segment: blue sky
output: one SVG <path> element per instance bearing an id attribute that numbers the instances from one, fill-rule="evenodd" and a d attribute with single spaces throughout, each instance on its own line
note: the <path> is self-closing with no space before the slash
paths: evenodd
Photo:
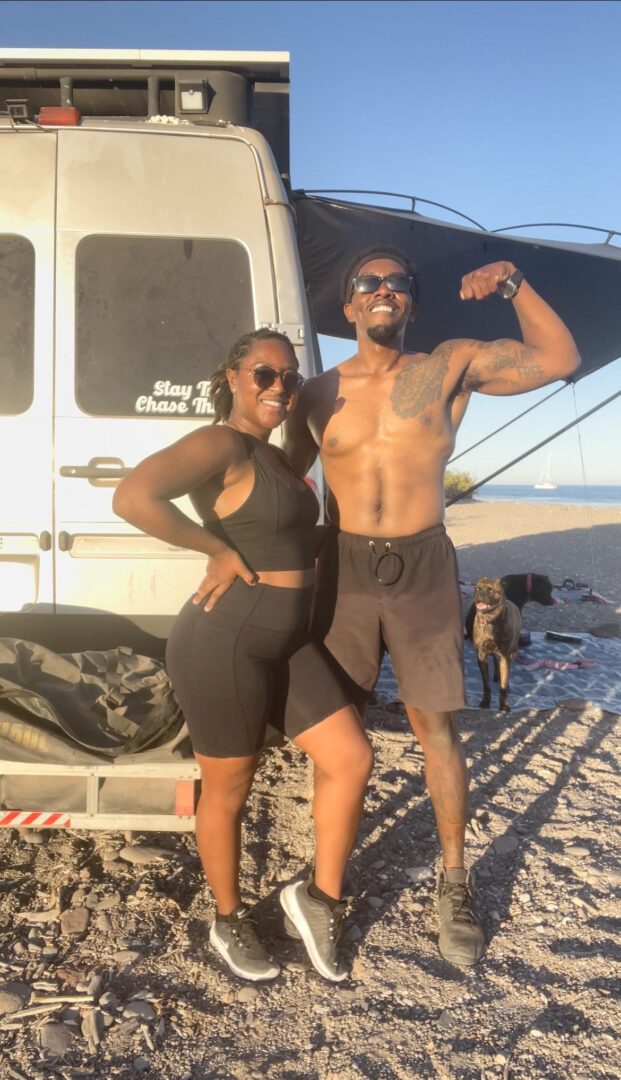
<path id="1" fill-rule="evenodd" d="M 0 47 L 286 50 L 291 53 L 291 166 L 293 187 L 378 189 L 412 194 L 452 206 L 491 228 L 527 222 L 571 222 L 621 230 L 621 145 L 618 114 L 621 97 L 621 3 L 575 0 L 456 2 L 235 2 L 116 2 L 31 2 L 0 2 Z M 480 479 L 616 391 L 621 383 L 621 359 L 570 389 L 454 465 Z M 618 447 L 621 412 L 621 397 L 580 426 L 585 475 L 588 484 L 621 484 Z M 547 391 L 508 400 L 475 396 L 460 432 L 457 451 L 463 450 Z M 575 429 L 552 444 L 552 471 L 558 483 L 578 483 L 583 479 L 579 442 Z M 534 483 L 548 453 L 541 451 L 497 480 L 509 483 Z M 321 340 L 325 367 L 350 354 L 351 343 Z M 586 239 L 568 229 L 546 230 L 557 239 Z"/>

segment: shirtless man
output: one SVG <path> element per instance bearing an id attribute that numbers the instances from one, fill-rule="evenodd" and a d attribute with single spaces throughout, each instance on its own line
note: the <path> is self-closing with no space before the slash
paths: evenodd
<path id="1" fill-rule="evenodd" d="M 345 279 L 344 316 L 356 327 L 357 351 L 349 360 L 305 383 L 297 409 L 289 420 L 285 446 L 298 473 L 304 476 L 319 451 L 329 493 L 328 507 L 335 534 L 322 557 L 317 594 L 317 631 L 365 699 L 373 689 L 384 650 L 388 649 L 409 721 L 424 753 L 426 782 L 434 810 L 444 862 L 437 884 L 441 956 L 465 967 L 477 962 L 485 948 L 484 932 L 473 908 L 470 877 L 463 865 L 468 778 L 454 712 L 465 705 L 463 674 L 463 628 L 454 549 L 444 530 L 443 476 L 472 392 L 501 396 L 523 393 L 571 375 L 581 361 L 567 327 L 510 262 L 497 262 L 473 271 L 462 279 L 460 295 L 463 300 L 482 300 L 499 291 L 514 306 L 524 342 L 506 339 L 490 342 L 454 338 L 438 345 L 430 354 L 403 352 L 404 331 L 418 309 L 418 286 L 415 271 L 405 256 L 394 249 L 378 248 L 361 253 Z"/>

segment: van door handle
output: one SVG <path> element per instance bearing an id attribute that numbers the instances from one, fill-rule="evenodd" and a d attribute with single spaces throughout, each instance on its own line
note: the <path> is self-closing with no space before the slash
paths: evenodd
<path id="1" fill-rule="evenodd" d="M 38 541 L 39 543 L 39 548 L 43 551 L 50 551 L 52 544 L 52 537 L 50 531 L 45 530 L 40 533 Z"/>
<path id="2" fill-rule="evenodd" d="M 87 479 L 94 486 L 114 486 L 114 481 L 121 480 L 130 470 L 120 458 L 104 457 L 94 457 L 85 465 L 64 465 L 60 466 L 59 472 L 62 477 Z"/>
<path id="3" fill-rule="evenodd" d="M 59 550 L 65 552 L 70 551 L 73 543 L 73 536 L 66 531 L 63 530 L 58 533 L 58 546 Z"/>
<path id="4" fill-rule="evenodd" d="M 101 479 L 121 479 L 131 470 L 128 468 L 96 467 L 90 466 L 61 466 L 59 470 L 61 476 L 72 478 Z"/>

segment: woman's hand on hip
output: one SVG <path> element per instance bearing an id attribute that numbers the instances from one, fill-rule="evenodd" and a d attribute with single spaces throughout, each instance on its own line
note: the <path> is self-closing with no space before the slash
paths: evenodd
<path id="1" fill-rule="evenodd" d="M 211 611 L 220 599 L 232 585 L 237 577 L 241 577 L 249 586 L 254 586 L 258 580 L 257 575 L 250 570 L 238 553 L 229 548 L 225 548 L 220 552 L 216 553 L 209 558 L 206 575 L 200 585 L 193 600 L 194 604 L 203 606 L 205 611 Z"/>

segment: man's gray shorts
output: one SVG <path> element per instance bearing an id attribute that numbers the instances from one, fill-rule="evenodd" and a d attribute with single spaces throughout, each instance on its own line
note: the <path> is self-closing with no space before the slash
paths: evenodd
<path id="1" fill-rule="evenodd" d="M 376 682 L 384 651 L 389 652 L 403 703 L 425 710 L 443 712 L 463 708 L 465 701 L 463 666 L 463 626 L 455 550 L 442 524 L 411 536 L 394 538 L 365 536 L 334 530 L 320 555 L 313 621 L 313 635 L 324 640 L 327 647 L 355 685 L 354 695 L 360 704 L 368 698 Z"/>

